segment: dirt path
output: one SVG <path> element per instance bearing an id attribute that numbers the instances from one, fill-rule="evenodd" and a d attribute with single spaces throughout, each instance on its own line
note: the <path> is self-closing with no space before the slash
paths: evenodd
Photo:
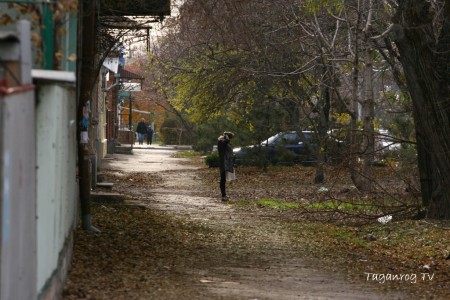
<path id="1" fill-rule="evenodd" d="M 246 211 L 235 209 L 232 204 L 224 204 L 217 198 L 210 197 L 212 189 L 218 189 L 218 186 L 209 186 L 203 182 L 196 171 L 199 167 L 188 163 L 189 160 L 173 157 L 174 150 L 155 147 L 151 149 L 134 149 L 134 155 L 116 155 L 105 161 L 103 167 L 108 170 L 110 176 L 124 179 L 116 183 L 115 190 L 128 195 L 127 204 L 142 206 L 153 211 L 162 212 L 190 229 L 185 238 L 190 240 L 185 244 L 181 254 L 175 255 L 169 251 L 159 253 L 155 256 L 167 255 L 153 264 L 166 264 L 162 267 L 170 283 L 163 287 L 174 290 L 161 292 L 155 296 L 149 296 L 149 291 L 134 291 L 128 299 L 230 299 L 403 299 L 402 294 L 377 290 L 378 286 L 349 280 L 345 274 L 322 265 L 321 261 L 309 255 L 303 247 L 301 241 L 293 240 L 285 228 L 285 224 L 272 217 Z M 152 178 L 156 185 L 150 188 L 129 174 L 138 174 Z M 160 246 L 170 249 L 171 245 L 164 245 L 167 241 L 159 240 Z M 70 285 L 76 286 L 76 282 L 69 283 L 69 294 L 75 294 Z M 139 276 L 130 269 L 128 277 Z M 146 289 L 154 289 L 150 283 L 146 285 Z M 117 300 L 127 298 L 117 296 Z"/>

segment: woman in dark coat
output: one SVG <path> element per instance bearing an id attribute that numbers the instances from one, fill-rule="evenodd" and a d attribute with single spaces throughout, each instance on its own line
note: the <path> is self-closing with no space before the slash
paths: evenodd
<path id="1" fill-rule="evenodd" d="M 219 166 L 220 170 L 220 189 L 222 197 L 222 201 L 227 201 L 228 197 L 226 193 L 226 173 L 229 172 L 234 173 L 234 161 L 233 152 L 230 141 L 235 135 L 231 132 L 224 132 L 218 139 Z"/>
<path id="2" fill-rule="evenodd" d="M 145 135 L 147 132 L 147 127 L 145 123 L 145 119 L 142 118 L 140 122 L 138 123 L 136 131 L 138 134 L 138 141 L 140 145 L 143 144 L 144 139 Z"/>

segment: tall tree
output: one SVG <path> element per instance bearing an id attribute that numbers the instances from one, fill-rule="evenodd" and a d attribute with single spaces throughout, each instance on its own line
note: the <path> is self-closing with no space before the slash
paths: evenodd
<path id="1" fill-rule="evenodd" d="M 423 202 L 428 208 L 428 217 L 450 219 L 450 97 L 449 93 L 450 77 L 450 1 L 399 0 L 397 10 L 393 19 L 394 23 L 395 42 L 400 52 L 400 58 L 407 81 L 410 94 L 412 98 L 417 137 L 419 166 Z"/>
<path id="2" fill-rule="evenodd" d="M 319 84 L 331 90 L 336 99 L 334 106 L 340 109 L 339 113 L 345 113 L 350 116 L 349 137 L 351 153 L 348 164 L 355 186 L 361 190 L 372 190 L 373 177 L 371 171 L 376 150 L 375 145 L 375 113 L 376 93 L 374 83 L 375 79 L 375 70 L 381 62 L 375 59 L 377 55 L 372 38 L 385 28 L 383 13 L 383 3 L 370 0 L 328 1 L 318 0 L 310 0 L 307 7 L 310 13 L 303 22 L 319 43 L 318 52 L 327 58 L 316 62 L 328 70 L 324 79 Z"/>

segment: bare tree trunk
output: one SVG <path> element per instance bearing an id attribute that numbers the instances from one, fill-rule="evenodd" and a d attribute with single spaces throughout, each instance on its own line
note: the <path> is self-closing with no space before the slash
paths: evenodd
<path id="1" fill-rule="evenodd" d="M 358 140 L 359 142 L 358 133 L 359 131 L 357 123 L 359 114 L 358 111 L 358 83 L 357 85 L 358 77 L 358 71 L 356 68 L 353 75 L 352 98 L 352 104 L 354 113 L 351 118 L 350 125 L 350 148 L 349 167 L 351 175 L 351 178 L 354 184 L 359 190 L 363 190 L 365 185 L 362 181 L 361 170 L 359 162 L 359 157 L 360 147 L 358 147 Z M 358 61 L 357 59 L 354 61 Z"/>
<path id="2" fill-rule="evenodd" d="M 351 154 L 349 160 L 349 167 L 352 181 L 358 190 L 365 190 L 367 185 L 363 173 L 360 162 L 360 157 L 361 147 L 359 147 L 360 137 L 358 134 L 359 130 L 357 122 L 358 122 L 359 112 L 359 97 L 358 93 L 359 87 L 359 78 L 360 74 L 359 69 L 360 59 L 359 55 L 360 49 L 359 45 L 360 43 L 360 37 L 359 30 L 361 18 L 359 13 L 355 28 L 354 49 L 353 48 L 354 55 L 352 81 L 352 108 L 353 112 L 350 124 L 350 140 Z"/>
<path id="3" fill-rule="evenodd" d="M 318 162 L 316 168 L 316 172 L 314 182 L 317 183 L 321 183 L 325 180 L 324 167 L 326 160 L 326 152 L 323 151 L 326 146 L 325 144 L 327 140 L 327 132 L 329 129 L 329 116 L 331 101 L 330 89 L 328 84 L 324 84 L 320 97 L 318 108 L 319 118 L 318 131 L 318 145 L 317 149 L 318 155 Z M 328 76 L 324 76 L 324 78 L 328 78 Z"/>
<path id="4" fill-rule="evenodd" d="M 372 175 L 372 167 L 373 165 L 375 148 L 374 143 L 374 126 L 373 122 L 374 118 L 373 74 L 372 65 L 372 56 L 373 50 L 369 47 L 365 52 L 364 86 L 364 98 L 361 102 L 361 118 L 363 122 L 363 138 L 361 146 L 363 162 L 364 190 L 368 191 L 372 190 L 372 184 L 373 180 Z"/>
<path id="5" fill-rule="evenodd" d="M 419 164 L 421 175 L 423 202 L 428 208 L 428 216 L 433 218 L 450 219 L 450 118 L 449 75 L 450 65 L 448 51 L 450 47 L 450 2 L 446 1 L 444 9 L 442 26 L 437 44 L 434 31 L 432 10 L 428 1 L 408 0 L 399 1 L 399 7 L 394 18 L 396 39 L 396 44 L 400 52 L 400 58 L 408 84 L 413 103 L 413 107 L 418 136 L 419 149 L 427 149 L 423 152 L 419 152 Z"/>
<path id="6" fill-rule="evenodd" d="M 363 4 L 358 2 L 359 15 L 356 30 L 355 44 L 363 43 L 364 47 L 355 47 L 355 61 L 354 82 L 353 86 L 354 90 L 354 108 L 355 116 L 352 120 L 352 142 L 357 143 L 360 139 L 360 145 L 359 149 L 355 144 L 353 148 L 360 150 L 353 153 L 359 153 L 352 162 L 351 169 L 351 177 L 356 187 L 360 190 L 367 191 L 371 191 L 373 183 L 372 169 L 374 158 L 375 145 L 374 140 L 374 104 L 373 81 L 373 49 L 369 37 L 372 20 L 372 16 L 373 0 L 369 0 Z M 366 49 L 362 52 L 364 55 L 364 69 L 363 73 L 364 79 L 364 89 L 362 98 L 359 102 L 361 105 L 361 119 L 363 123 L 363 127 L 362 136 L 355 136 L 358 131 L 356 124 L 358 113 L 358 83 L 359 75 L 358 71 L 359 65 L 358 51 L 362 48 Z M 362 33 L 358 34 L 361 21 L 361 16 L 366 5 L 368 8 L 367 17 Z"/>

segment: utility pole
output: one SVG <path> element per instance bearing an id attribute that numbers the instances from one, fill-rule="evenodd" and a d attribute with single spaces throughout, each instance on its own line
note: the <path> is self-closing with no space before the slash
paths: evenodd
<path id="1" fill-rule="evenodd" d="M 88 147 L 89 140 L 81 138 L 82 134 L 88 135 L 89 125 L 83 124 L 83 117 L 86 121 L 86 111 L 91 99 L 91 92 L 93 88 L 95 63 L 96 3 L 98 1 L 83 0 L 79 2 L 80 20 L 80 27 L 79 31 L 81 43 L 78 44 L 78 57 L 81 63 L 78 66 L 77 82 L 79 83 L 78 94 L 78 108 L 77 112 L 78 130 L 78 157 L 79 179 L 79 189 L 82 224 L 82 229 L 97 232 L 99 230 L 92 226 L 91 221 L 90 198 L 91 173 L 89 152 Z M 90 116 L 87 116 L 88 121 Z"/>
<path id="2" fill-rule="evenodd" d="M 131 132 L 133 130 L 132 121 L 132 95 L 130 91 L 129 94 L 129 104 L 130 108 L 129 115 L 129 128 Z"/>

